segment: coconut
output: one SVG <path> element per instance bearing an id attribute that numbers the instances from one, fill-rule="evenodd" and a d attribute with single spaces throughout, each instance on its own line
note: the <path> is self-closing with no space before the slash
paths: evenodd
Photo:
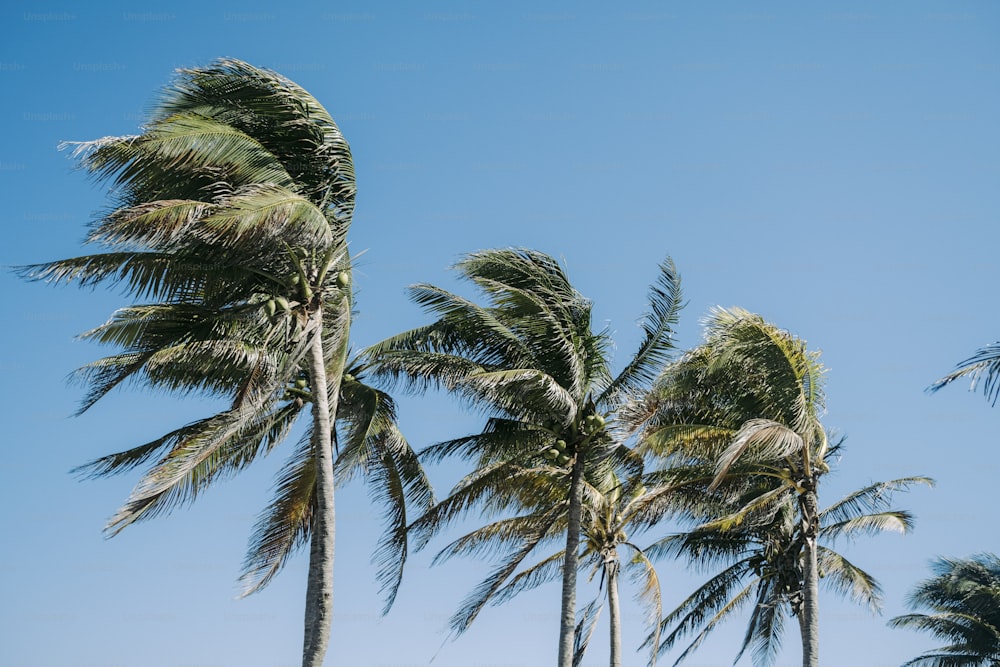
<path id="1" fill-rule="evenodd" d="M 561 454 L 556 448 L 552 448 L 547 450 L 544 454 L 545 458 L 549 460 L 555 460 Z"/>
<path id="2" fill-rule="evenodd" d="M 350 283 L 350 274 L 346 271 L 340 271 L 337 275 L 336 281 L 338 286 L 342 288 L 347 287 Z"/>

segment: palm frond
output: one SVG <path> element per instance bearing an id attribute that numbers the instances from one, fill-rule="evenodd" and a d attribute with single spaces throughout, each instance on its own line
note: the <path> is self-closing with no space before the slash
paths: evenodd
<path id="1" fill-rule="evenodd" d="M 157 248 L 161 249 L 168 248 L 192 232 L 197 224 L 215 208 L 215 204 L 199 200 L 165 199 L 149 202 L 143 202 L 131 207 L 117 209 L 94 225 L 87 237 L 87 242 L 98 243 L 111 247 Z"/>
<path id="2" fill-rule="evenodd" d="M 653 564 L 641 548 L 630 542 L 624 542 L 623 545 L 632 552 L 632 557 L 625 561 L 625 568 L 633 582 L 638 586 L 637 598 L 646 611 L 647 623 L 652 626 L 650 632 L 651 642 L 650 667 L 655 667 L 657 653 L 655 649 L 660 643 L 660 631 L 659 620 L 663 615 L 661 587 L 659 577 Z"/>
<path id="3" fill-rule="evenodd" d="M 207 241 L 224 247 L 245 244 L 275 244 L 283 242 L 290 246 L 315 247 L 326 247 L 335 242 L 334 231 L 339 238 L 344 230 L 332 230 L 322 211 L 313 202 L 289 189 L 268 183 L 254 183 L 238 189 L 228 196 L 220 200 L 219 205 L 200 222 L 198 233 Z"/>
<path id="4" fill-rule="evenodd" d="M 466 460 L 480 460 L 484 462 L 494 463 L 520 454 L 525 455 L 539 453 L 542 447 L 553 441 L 553 434 L 518 420 L 493 417 L 488 419 L 482 432 L 445 441 L 429 446 L 419 454 L 423 461 L 438 462 L 453 456 Z"/>
<path id="5" fill-rule="evenodd" d="M 450 623 L 452 630 L 459 634 L 465 631 L 484 607 L 525 559 L 549 533 L 551 527 L 560 515 L 560 510 L 549 511 L 545 520 L 539 523 L 535 531 L 525 535 L 519 548 L 507 557 L 504 562 L 490 573 L 461 604 L 459 610 L 453 615 Z"/>
<path id="6" fill-rule="evenodd" d="M 411 524 L 410 529 L 414 534 L 418 550 L 424 547 L 435 534 L 471 508 L 483 508 L 485 512 L 496 512 L 517 505 L 517 499 L 512 497 L 507 491 L 517 487 L 519 482 L 535 475 L 534 471 L 522 468 L 510 461 L 505 461 L 477 469 L 458 482 L 448 497 L 440 501 Z"/>
<path id="7" fill-rule="evenodd" d="M 737 461 L 741 458 L 745 461 L 780 461 L 793 454 L 802 451 L 805 444 L 801 435 L 785 425 L 769 419 L 750 419 L 737 432 L 731 444 L 718 460 L 716 478 L 713 482 L 713 488 L 718 485 Z"/>
<path id="8" fill-rule="evenodd" d="M 665 654 L 677 641 L 701 628 L 697 633 L 693 641 L 687 646 L 674 663 L 678 665 L 696 649 L 719 623 L 748 602 L 753 589 L 753 584 L 743 585 L 742 580 L 746 572 L 746 564 L 741 562 L 724 570 L 698 589 L 661 621 L 661 632 L 676 623 L 675 627 L 661 642 L 657 650 L 659 657 Z"/>
<path id="9" fill-rule="evenodd" d="M 818 567 L 825 585 L 831 588 L 840 595 L 849 597 L 857 603 L 866 605 L 872 613 L 877 613 L 881 607 L 881 589 L 873 576 L 854 565 L 843 556 L 823 546 L 818 546 L 817 551 Z"/>
<path id="10" fill-rule="evenodd" d="M 672 260 L 668 256 L 660 266 L 660 274 L 649 292 L 650 312 L 645 315 L 641 325 L 645 336 L 638 350 L 626 366 L 602 392 L 596 403 L 600 405 L 619 406 L 624 398 L 648 387 L 656 378 L 668 360 L 674 348 L 673 340 L 674 328 L 678 321 L 679 311 L 683 308 L 680 278 Z"/>
<path id="11" fill-rule="evenodd" d="M 470 401 L 477 405 L 491 405 L 504 414 L 522 414 L 537 419 L 543 415 L 559 415 L 568 423 L 576 418 L 577 402 L 572 395 L 550 376 L 540 371 L 531 369 L 510 369 L 493 371 L 479 371 L 468 374 L 457 383 L 457 390 L 468 396 Z"/>
<path id="12" fill-rule="evenodd" d="M 925 485 L 933 488 L 934 482 L 931 478 L 914 476 L 896 479 L 884 482 L 873 483 L 846 496 L 821 512 L 821 517 L 824 524 L 839 523 L 869 513 L 889 510 L 894 494 L 901 491 L 906 491 L 916 485 Z"/>
<path id="13" fill-rule="evenodd" d="M 1000 659 L 1000 557 L 985 552 L 965 559 L 941 558 L 932 563 L 931 568 L 934 576 L 921 582 L 910 594 L 908 601 L 914 610 L 925 609 L 932 613 L 912 613 L 889 620 L 890 627 L 906 628 L 927 632 L 949 643 L 908 663 L 914 665 L 993 665 Z"/>
<path id="14" fill-rule="evenodd" d="M 493 301 L 494 307 L 536 353 L 536 358 L 545 360 L 546 366 L 544 370 L 580 401 L 583 397 L 586 386 L 600 370 L 603 360 L 590 360 L 599 362 L 597 367 L 589 368 L 580 345 L 595 336 L 589 332 L 591 304 L 576 291 L 557 262 L 545 254 L 525 249 L 501 249 L 471 253 L 454 266 L 463 276 L 474 283 Z"/>
<path id="15" fill-rule="evenodd" d="M 264 400 L 257 399 L 204 421 L 199 430 L 180 440 L 141 478 L 123 507 L 112 518 L 104 529 L 113 536 L 135 521 L 150 518 L 192 500 L 219 476 L 233 473 L 245 467 L 259 455 L 268 451 L 287 434 L 300 409 L 295 403 L 289 403 L 271 412 L 262 411 Z"/>
<path id="16" fill-rule="evenodd" d="M 212 418 L 197 421 L 170 432 L 152 441 L 124 451 L 101 457 L 82 465 L 76 467 L 70 471 L 86 478 L 96 478 L 118 474 L 132 470 L 148 461 L 165 449 L 171 448 L 202 431 L 208 424 Z"/>
<path id="17" fill-rule="evenodd" d="M 773 581 L 761 580 L 757 584 L 757 596 L 740 650 L 734 660 L 734 664 L 738 662 L 748 647 L 750 649 L 754 665 L 772 665 L 781 647 L 787 605 L 782 600 Z"/>
<path id="18" fill-rule="evenodd" d="M 995 405 L 1000 394 L 1000 340 L 977 350 L 974 355 L 958 364 L 955 370 L 937 381 L 928 388 L 930 392 L 935 392 L 957 380 L 964 378 L 970 378 L 970 391 L 976 391 L 981 384 L 986 399 Z"/>
<path id="19" fill-rule="evenodd" d="M 565 554 L 564 550 L 559 550 L 535 564 L 519 572 L 511 578 L 506 585 L 499 589 L 493 597 L 493 604 L 498 605 L 509 600 L 519 593 L 527 590 L 531 590 L 541 585 L 558 579 L 561 575 Z"/>
<path id="20" fill-rule="evenodd" d="M 873 535 L 890 531 L 904 534 L 910 531 L 913 525 L 913 517 L 908 511 L 896 510 L 863 515 L 851 518 L 843 521 L 822 526 L 820 530 L 820 536 L 831 541 L 841 536 L 854 536 L 858 534 Z"/>
<path id="21" fill-rule="evenodd" d="M 154 112 L 154 118 L 163 119 L 179 113 L 194 112 L 214 118 L 259 139 L 269 152 L 278 158 L 292 177 L 319 200 L 325 200 L 333 218 L 342 221 L 351 219 L 356 188 L 353 162 L 349 146 L 330 114 L 314 97 L 295 83 L 272 71 L 256 67 L 235 59 L 224 58 L 207 67 L 179 71 L 177 79 L 165 92 Z"/>
<path id="22" fill-rule="evenodd" d="M 278 475 L 274 497 L 257 521 L 249 543 L 240 578 L 243 589 L 242 596 L 247 596 L 264 588 L 283 567 L 292 553 L 308 543 L 311 527 L 311 519 L 314 509 L 313 497 L 316 472 L 311 443 L 311 432 L 307 432 L 299 442 L 294 453 Z"/>
<path id="23" fill-rule="evenodd" d="M 587 604 L 578 614 L 578 621 L 574 637 L 573 667 L 580 667 L 584 656 L 597 624 L 603 605 L 602 599 L 598 597 Z"/>

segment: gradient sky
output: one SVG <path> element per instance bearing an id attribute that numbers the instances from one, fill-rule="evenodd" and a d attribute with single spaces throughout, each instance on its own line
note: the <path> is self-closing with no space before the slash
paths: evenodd
<path id="1" fill-rule="evenodd" d="M 993 2 L 683 3 L 254 3 L 24 3 L 13 0 L 0 12 L 0 181 L 5 207 L 1 264 L 18 265 L 81 254 L 85 223 L 107 203 L 105 190 L 76 170 L 58 142 L 136 133 L 148 106 L 176 69 L 230 56 L 275 69 L 304 86 L 329 109 L 353 147 L 359 191 L 351 248 L 366 251 L 355 273 L 360 314 L 352 333 L 358 347 L 426 321 L 404 295 L 405 285 L 422 281 L 455 287 L 447 268 L 463 253 L 490 247 L 527 246 L 561 257 L 576 287 L 595 302 L 595 326 L 614 333 L 618 368 L 637 345 L 646 289 L 665 255 L 675 258 L 689 302 L 678 330 L 682 348 L 699 343 L 699 320 L 715 305 L 747 307 L 807 340 L 829 366 L 827 424 L 849 438 L 841 466 L 819 491 L 824 505 L 871 481 L 915 474 L 933 475 L 939 486 L 897 497 L 918 516 L 915 533 L 839 544 L 849 558 L 877 576 L 885 591 L 881 617 L 825 594 L 821 600 L 821 654 L 825 665 L 893 666 L 934 645 L 930 638 L 885 627 L 934 556 L 1000 551 L 995 510 L 998 411 L 957 385 L 930 397 L 925 387 L 1000 333 L 996 302 L 1000 196 L 1000 6 Z M 235 584 L 248 535 L 289 447 L 181 509 L 105 541 L 100 530 L 137 477 L 82 482 L 68 472 L 77 464 L 148 440 L 212 410 L 211 402 L 124 390 L 111 395 L 82 417 L 71 417 L 83 392 L 65 377 L 105 351 L 74 339 L 125 303 L 118 293 L 24 283 L 5 270 L 0 276 L 5 310 L 0 349 L 0 403 L 5 427 L 0 454 L 1 667 L 269 667 L 299 664 L 306 558 L 302 553 L 265 592 L 237 601 Z M 334 633 L 326 664 L 390 667 L 535 667 L 555 662 L 559 586 L 546 586 L 484 613 L 458 641 L 447 641 L 446 620 L 487 569 L 485 563 L 459 560 L 429 568 L 435 545 L 412 558 L 396 606 L 384 619 L 370 561 L 380 524 L 360 485 L 339 493 Z M 417 448 L 479 427 L 444 396 L 402 399 L 402 427 Z M 734 618 L 684 664 L 730 665 L 744 626 Z M 678 562 L 659 565 L 668 609 L 700 581 Z M 641 615 L 625 591 L 625 664 L 640 665 Z M 779 666 L 800 662 L 795 623 L 788 625 Z M 441 496 L 464 471 L 456 464 L 430 471 Z M 585 664 L 607 664 L 607 642 L 602 625 Z"/>

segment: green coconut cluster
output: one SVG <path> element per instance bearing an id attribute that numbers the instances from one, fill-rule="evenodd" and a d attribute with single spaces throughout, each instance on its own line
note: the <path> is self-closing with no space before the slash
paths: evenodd
<path id="1" fill-rule="evenodd" d="M 283 397 L 286 400 L 294 400 L 302 402 L 313 400 L 309 388 L 309 381 L 307 373 L 301 371 L 294 381 L 289 384 L 285 389 Z"/>
<path id="2" fill-rule="evenodd" d="M 602 414 L 588 414 L 580 423 L 570 425 L 568 434 L 563 435 L 563 425 L 556 420 L 548 420 L 543 424 L 544 429 L 553 433 L 556 437 L 555 441 L 542 452 L 544 458 L 564 467 L 570 465 L 574 458 L 576 448 L 574 443 L 582 441 L 600 432 L 604 428 L 606 421 Z"/>

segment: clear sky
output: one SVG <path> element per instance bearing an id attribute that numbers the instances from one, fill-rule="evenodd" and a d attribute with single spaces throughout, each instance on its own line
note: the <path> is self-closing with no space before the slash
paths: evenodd
<path id="1" fill-rule="evenodd" d="M 932 557 L 1000 550 L 995 509 L 1000 411 L 958 385 L 930 397 L 923 389 L 979 347 L 1000 337 L 996 251 L 1000 234 L 1000 6 L 994 2 L 682 3 L 303 2 L 27 3 L 12 0 L 0 12 L 0 188 L 5 203 L 0 264 L 17 265 L 81 254 L 85 223 L 107 203 L 106 192 L 75 170 L 58 142 L 137 132 L 145 109 L 176 69 L 230 56 L 277 70 L 304 86 L 330 110 L 353 147 L 359 191 L 351 247 L 366 252 L 355 273 L 360 313 L 352 334 L 358 347 L 426 321 L 404 295 L 405 285 L 422 281 L 453 287 L 447 268 L 462 253 L 489 247 L 526 246 L 560 256 L 579 290 L 595 301 L 595 326 L 613 331 L 621 365 L 637 345 L 646 289 L 667 253 L 677 262 L 689 301 L 678 332 L 682 348 L 698 344 L 700 320 L 712 305 L 743 306 L 805 338 L 829 366 L 827 424 L 849 437 L 841 466 L 820 491 L 825 504 L 870 481 L 923 473 L 939 481 L 896 500 L 917 515 L 916 532 L 838 545 L 884 584 L 885 612 L 878 617 L 826 594 L 821 601 L 821 654 L 825 665 L 893 666 L 934 644 L 929 638 L 885 627 Z M 84 461 L 149 440 L 216 407 L 206 401 L 120 390 L 82 417 L 71 417 L 82 394 L 65 376 L 105 351 L 73 339 L 125 303 L 117 293 L 23 283 L 4 270 L 0 277 L 4 308 L 0 350 L 0 531 L 1 667 L 269 667 L 298 664 L 306 562 L 302 553 L 265 592 L 237 601 L 235 583 L 247 538 L 287 447 L 232 481 L 221 483 L 191 506 L 105 541 L 100 530 L 137 478 L 81 482 L 68 472 Z M 395 608 L 382 619 L 370 557 L 380 525 L 360 486 L 339 494 L 334 633 L 327 665 L 469 667 L 550 665 L 556 657 L 558 586 L 546 587 L 484 612 L 465 636 L 446 643 L 445 621 L 488 566 L 463 560 L 429 568 L 431 550 L 413 557 Z M 444 397 L 403 399 L 402 427 L 417 448 L 479 426 Z M 744 626 L 734 619 L 685 664 L 730 665 Z M 659 567 L 668 609 L 699 582 L 679 564 L 664 562 Z M 639 608 L 625 607 L 626 665 L 641 665 Z M 799 663 L 797 627 L 790 624 L 779 665 Z M 441 496 L 463 471 L 456 464 L 431 470 Z M 585 664 L 606 664 L 607 644 L 602 625 Z"/>

